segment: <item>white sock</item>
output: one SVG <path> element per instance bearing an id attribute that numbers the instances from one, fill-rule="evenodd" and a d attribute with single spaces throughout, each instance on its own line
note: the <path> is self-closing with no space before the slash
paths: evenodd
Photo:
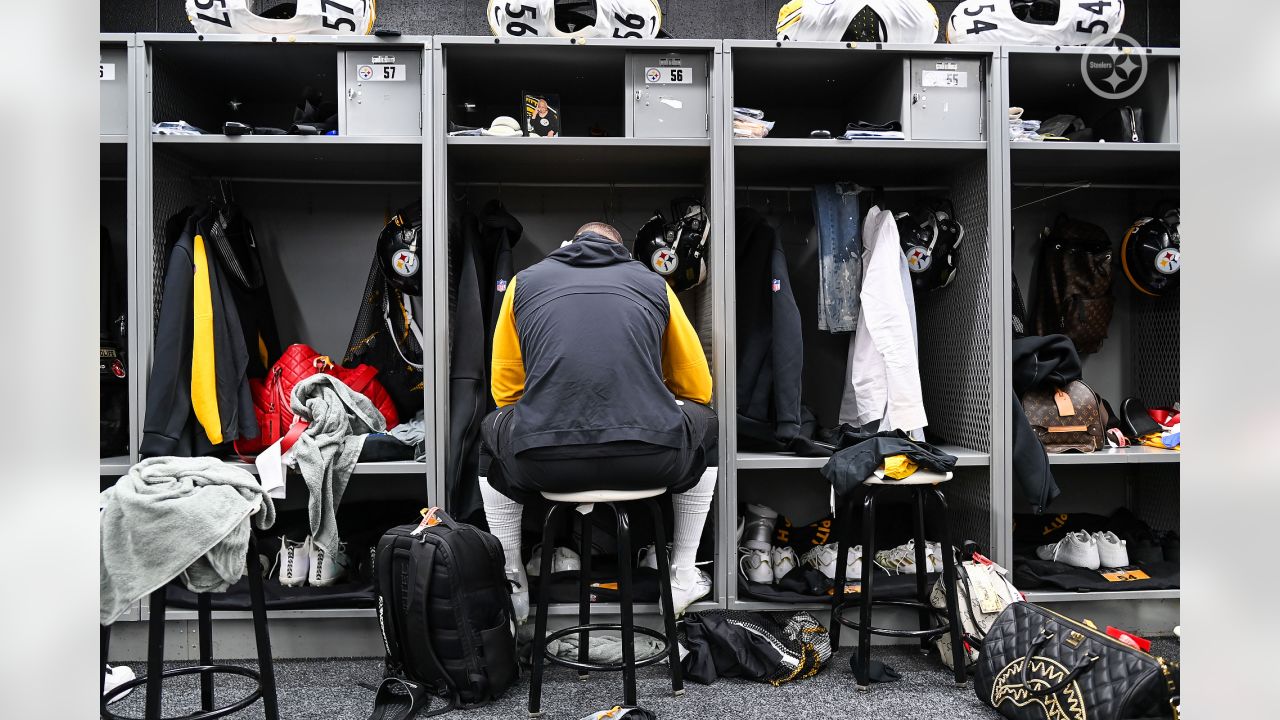
<path id="1" fill-rule="evenodd" d="M 673 547 L 671 561 L 673 573 L 691 570 L 694 566 L 698 547 L 708 513 L 712 503 L 717 475 L 717 468 L 711 467 L 704 472 L 697 484 L 687 491 L 672 496 L 674 518 Z"/>
<path id="2" fill-rule="evenodd" d="M 492 487 L 487 478 L 482 476 L 478 479 L 483 505 L 490 531 L 499 541 L 504 551 L 507 567 L 518 567 L 522 565 L 521 548 L 521 526 L 523 506 Z"/>

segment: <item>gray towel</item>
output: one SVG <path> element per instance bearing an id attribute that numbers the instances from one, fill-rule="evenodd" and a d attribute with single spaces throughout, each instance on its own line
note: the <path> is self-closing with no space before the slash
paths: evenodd
<path id="1" fill-rule="evenodd" d="M 257 527 L 268 530 L 275 522 L 274 505 L 251 473 L 213 458 L 156 457 L 141 461 L 100 496 L 100 621 L 104 626 L 113 622 L 134 603 L 178 576 L 192 592 L 222 592 L 244 575 L 250 531 L 249 516 L 257 513 Z"/>
<path id="2" fill-rule="evenodd" d="M 588 661 L 598 663 L 621 663 L 623 659 L 623 645 L 620 635 L 591 635 L 588 639 Z M 547 648 L 555 656 L 576 661 L 578 657 L 579 637 L 575 633 L 549 642 Z M 646 635 L 636 634 L 633 641 L 636 661 L 643 660 L 662 653 L 664 648 L 661 642 Z"/>
<path id="3" fill-rule="evenodd" d="M 332 375 L 319 373 L 296 383 L 291 395 L 291 410 L 298 418 L 310 422 L 292 449 L 290 465 L 302 475 L 309 494 L 308 510 L 312 540 L 326 551 L 336 552 L 338 541 L 336 512 L 352 472 L 358 461 L 366 435 L 372 432 L 386 432 L 385 418 L 365 396 L 352 390 Z"/>

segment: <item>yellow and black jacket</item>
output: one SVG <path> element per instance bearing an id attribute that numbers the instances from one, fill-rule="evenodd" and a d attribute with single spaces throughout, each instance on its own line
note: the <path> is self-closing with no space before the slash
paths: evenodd
<path id="1" fill-rule="evenodd" d="M 699 339 L 675 295 L 662 278 L 631 258 L 624 246 L 588 232 L 517 275 L 505 293 L 494 334 L 490 389 L 499 408 L 515 404 L 512 435 L 512 452 L 542 447 L 636 441 L 677 449 L 685 444 L 684 416 L 675 402 L 677 398 L 704 404 L 710 403 L 713 381 Z"/>
<path id="2" fill-rule="evenodd" d="M 193 456 L 213 453 L 219 445 L 244 437 L 257 437 L 258 430 L 246 375 L 249 358 L 231 287 L 212 251 L 199 231 L 200 213 L 180 214 L 169 221 L 166 234 L 177 236 L 168 257 L 160 315 L 156 330 L 151 374 L 148 382 L 144 433 L 139 453 L 145 457 L 168 455 Z"/>

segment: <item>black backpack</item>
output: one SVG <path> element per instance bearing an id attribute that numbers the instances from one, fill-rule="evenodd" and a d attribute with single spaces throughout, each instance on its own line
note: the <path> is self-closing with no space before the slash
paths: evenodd
<path id="1" fill-rule="evenodd" d="M 422 523 L 395 527 L 385 532 L 377 545 L 374 561 L 377 610 L 387 655 L 385 676 L 422 684 L 428 692 L 449 699 L 449 705 L 426 714 L 432 715 L 459 707 L 481 705 L 501 697 L 519 676 L 516 653 L 510 587 L 504 575 L 504 553 L 497 538 L 472 526 L 455 522 L 439 509 L 425 511 Z"/>

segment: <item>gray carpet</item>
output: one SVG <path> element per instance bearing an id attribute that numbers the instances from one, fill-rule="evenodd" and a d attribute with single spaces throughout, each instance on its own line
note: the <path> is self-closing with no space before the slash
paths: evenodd
<path id="1" fill-rule="evenodd" d="M 701 720 L 723 717 L 830 719 L 855 717 L 861 720 L 989 720 L 1000 717 L 977 700 L 971 685 L 959 689 L 941 664 L 910 647 L 873 647 L 873 657 L 898 670 L 904 677 L 898 682 L 876 686 L 868 693 L 856 692 L 849 666 L 850 649 L 843 649 L 818 676 L 776 688 L 765 684 L 723 679 L 708 687 L 686 682 L 686 695 L 673 699 L 664 665 L 645 668 L 638 672 L 639 703 L 665 720 Z M 376 683 L 381 677 L 382 661 L 367 659 L 282 660 L 275 663 L 282 720 L 368 720 L 374 693 L 359 686 L 358 682 Z M 616 673 L 593 675 L 585 684 L 578 681 L 573 670 L 555 667 L 548 669 L 544 682 L 543 709 L 547 720 L 576 720 L 621 701 L 621 677 Z M 482 709 L 449 714 L 467 720 L 526 717 L 527 675 L 499 701 Z M 192 676 L 165 682 L 165 717 L 171 717 L 198 709 L 199 685 Z M 229 675 L 217 681 L 217 691 L 223 702 L 242 696 L 247 681 Z M 115 712 L 141 718 L 143 697 L 140 689 L 111 708 Z M 1157 640 L 1152 652 L 1176 660 L 1179 648 L 1175 639 Z M 261 703 L 230 717 L 240 720 L 263 717 Z M 141 673 L 144 667 L 135 663 L 134 670 Z"/>

